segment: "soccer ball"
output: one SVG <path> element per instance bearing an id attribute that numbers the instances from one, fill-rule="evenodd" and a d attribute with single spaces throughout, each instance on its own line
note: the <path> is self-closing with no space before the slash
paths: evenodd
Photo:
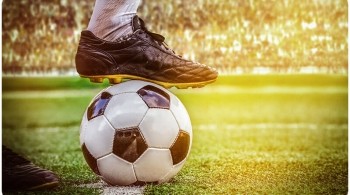
<path id="1" fill-rule="evenodd" d="M 80 144 L 86 161 L 90 168 L 106 182 L 112 185 L 129 185 L 133 184 L 137 185 L 150 182 L 155 183 L 162 183 L 168 181 L 178 173 L 184 164 L 189 153 L 192 141 L 192 128 L 189 116 L 185 108 L 179 99 L 169 91 L 158 85 L 148 82 L 132 80 L 123 83 L 108 87 L 96 95 L 86 110 L 81 123 L 80 132 Z"/>

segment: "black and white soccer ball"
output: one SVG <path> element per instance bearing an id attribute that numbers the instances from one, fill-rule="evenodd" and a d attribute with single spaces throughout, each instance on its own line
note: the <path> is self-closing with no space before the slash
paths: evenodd
<path id="1" fill-rule="evenodd" d="M 184 106 L 176 96 L 162 87 L 153 83 L 136 80 L 132 80 L 117 85 L 111 86 L 103 90 L 92 100 L 83 117 L 80 130 L 80 144 L 86 161 L 90 168 L 106 182 L 112 185 L 126 185 L 148 183 L 148 182 L 161 183 L 168 181 L 178 173 L 184 164 L 191 148 L 192 138 L 192 128 L 189 116 Z"/>

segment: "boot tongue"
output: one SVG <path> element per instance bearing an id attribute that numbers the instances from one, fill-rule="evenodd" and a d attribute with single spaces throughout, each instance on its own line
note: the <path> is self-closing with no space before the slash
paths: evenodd
<path id="1" fill-rule="evenodd" d="M 139 29 L 143 30 L 144 31 L 156 40 L 160 42 L 164 42 L 165 38 L 161 35 L 151 32 L 145 27 L 145 24 L 143 20 L 136 15 L 135 15 L 132 20 L 132 24 L 133 30 L 134 32 Z"/>
<path id="2" fill-rule="evenodd" d="M 141 29 L 141 25 L 139 17 L 136 15 L 135 15 L 132 20 L 132 22 L 133 32 L 134 32 L 139 29 Z"/>
<path id="3" fill-rule="evenodd" d="M 159 45 L 167 50 L 169 50 L 169 49 L 165 42 L 164 43 L 165 39 L 162 35 L 155 33 L 151 32 L 147 29 L 143 20 L 136 15 L 135 15 L 132 20 L 132 26 L 133 32 L 138 31 L 136 30 L 141 30 L 148 34 L 150 36 L 157 42 L 159 43 Z M 170 49 L 174 54 L 176 53 L 174 51 Z M 180 57 L 182 56 L 177 55 Z"/>

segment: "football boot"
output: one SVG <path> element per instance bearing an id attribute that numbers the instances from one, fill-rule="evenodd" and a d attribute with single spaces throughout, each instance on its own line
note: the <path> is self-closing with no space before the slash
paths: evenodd
<path id="1" fill-rule="evenodd" d="M 161 35 L 151 32 L 147 29 L 143 20 L 135 15 L 132 21 L 133 33 L 122 37 L 114 41 L 106 41 L 95 36 L 91 31 L 85 30 L 81 32 L 81 36 L 75 59 L 77 71 L 81 77 L 88 78 L 93 82 L 103 82 L 104 79 L 108 79 L 111 84 L 119 83 L 126 79 L 134 79 L 148 81 L 161 85 L 166 88 L 177 87 L 177 88 L 202 87 L 215 81 L 219 73 L 213 68 L 199 63 L 184 59 L 182 56 L 178 55 L 165 44 L 165 38 Z"/>
<path id="2" fill-rule="evenodd" d="M 11 150 L 4 146 L 2 146 L 2 167 L 3 165 L 2 172 L 2 187 L 4 191 L 11 191 L 34 190 L 43 190 L 53 188 L 59 185 L 59 180 L 57 176 L 52 172 L 39 167 L 35 165 L 28 160 L 21 156 L 15 153 Z"/>

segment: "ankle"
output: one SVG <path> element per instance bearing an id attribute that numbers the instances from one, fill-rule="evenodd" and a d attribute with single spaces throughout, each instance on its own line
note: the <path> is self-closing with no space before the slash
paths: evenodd
<path id="1" fill-rule="evenodd" d="M 103 24 L 103 27 L 99 26 L 90 26 L 86 29 L 90 31 L 93 33 L 93 34 L 101 39 L 108 41 L 113 41 L 119 39 L 119 38 L 133 33 L 132 20 L 133 16 L 137 14 L 131 14 L 126 17 L 124 16 L 111 18 L 110 22 L 107 22 L 111 25 Z"/>
<path id="2" fill-rule="evenodd" d="M 133 33 L 132 24 L 132 20 L 136 13 L 138 7 L 140 3 L 140 0 L 119 0 L 111 1 L 97 0 L 95 4 L 94 10 L 88 26 L 87 30 L 91 31 L 94 35 L 102 39 L 109 41 L 113 41 L 123 36 Z"/>

